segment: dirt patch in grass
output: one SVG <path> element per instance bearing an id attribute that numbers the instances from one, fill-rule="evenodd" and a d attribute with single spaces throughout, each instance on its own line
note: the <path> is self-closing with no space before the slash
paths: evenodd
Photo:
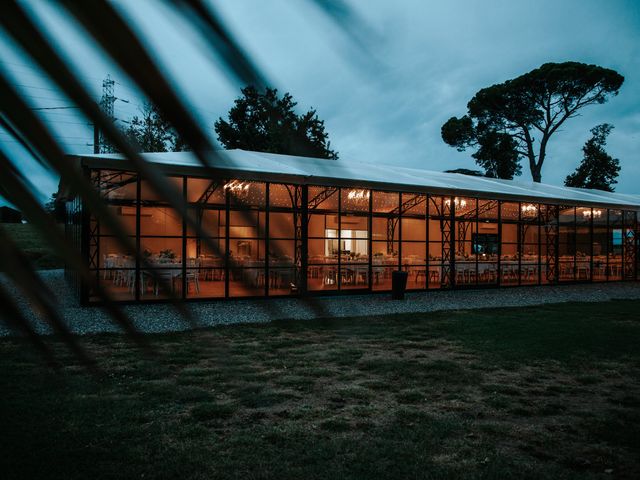
<path id="1" fill-rule="evenodd" d="M 542 314 L 537 308 L 448 313 L 342 320 L 338 322 L 283 322 L 262 326 L 240 326 L 149 337 L 159 355 L 145 359 L 136 348 L 116 334 L 82 338 L 83 345 L 99 360 L 108 376 L 100 379 L 90 378 L 54 338 L 46 340 L 65 358 L 66 366 L 59 374 L 48 372 L 20 340 L 0 341 L 0 387 L 4 393 L 0 402 L 4 435 L 0 437 L 0 467 L 8 478 L 328 478 L 422 478 L 426 473 L 435 478 L 638 478 L 640 411 L 640 318 L 640 301 L 601 304 L 545 306 Z"/>

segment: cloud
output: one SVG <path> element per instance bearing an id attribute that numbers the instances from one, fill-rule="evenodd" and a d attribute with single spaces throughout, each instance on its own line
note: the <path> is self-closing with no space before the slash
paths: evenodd
<path id="1" fill-rule="evenodd" d="M 518 76 L 548 61 L 572 60 L 615 68 L 627 78 L 619 96 L 604 105 L 588 107 L 551 139 L 549 157 L 543 170 L 543 181 L 559 185 L 580 160 L 582 146 L 593 126 L 607 121 L 616 127 L 609 139 L 608 151 L 622 162 L 622 174 L 616 191 L 639 194 L 640 168 L 636 160 L 640 141 L 640 11 L 633 1 L 607 2 L 592 0 L 541 0 L 533 2 L 457 0 L 388 2 L 384 0 L 362 0 L 350 2 L 377 34 L 370 39 L 369 50 L 374 53 L 376 69 L 362 59 L 362 52 L 350 46 L 344 33 L 327 19 L 311 2 L 228 0 L 215 2 L 228 26 L 279 90 L 291 92 L 301 111 L 313 107 L 326 122 L 332 144 L 344 158 L 441 170 L 458 167 L 474 168 L 469 152 L 460 153 L 442 143 L 439 127 L 451 116 L 464 114 L 468 100 L 481 88 Z M 214 138 L 213 121 L 227 112 L 241 87 L 219 72 L 184 25 L 172 18 L 153 0 L 116 3 L 148 38 L 162 64 L 195 108 L 203 125 Z M 88 47 L 75 48 L 63 15 L 48 15 L 48 25 L 67 42 L 61 42 L 99 91 L 99 79 L 110 72 L 117 80 L 116 95 L 129 98 L 133 103 L 116 105 L 123 117 L 135 113 L 136 94 L 121 73 Z M 86 127 L 69 125 L 64 130 L 67 136 L 88 135 Z M 35 76 L 17 75 L 29 84 L 36 81 Z M 90 147 L 70 146 L 73 151 L 90 151 Z M 525 165 L 523 179 L 531 178 Z"/>

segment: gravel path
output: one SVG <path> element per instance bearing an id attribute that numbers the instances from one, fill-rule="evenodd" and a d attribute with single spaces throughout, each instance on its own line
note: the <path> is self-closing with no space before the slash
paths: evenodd
<path id="1" fill-rule="evenodd" d="M 123 307 L 138 329 L 144 332 L 166 332 L 186 330 L 191 328 L 254 322 L 267 322 L 277 319 L 297 319 L 330 318 L 352 316 L 366 316 L 396 313 L 410 313 L 495 307 L 520 306 L 577 301 L 582 302 L 595 302 L 616 299 L 640 299 L 640 282 L 532 287 L 455 291 L 434 291 L 408 294 L 405 301 L 391 301 L 389 293 L 305 299 L 282 298 L 265 300 L 257 299 L 188 303 L 187 307 L 191 312 L 196 325 L 190 324 L 172 307 L 166 304 L 146 305 L 131 305 Z M 62 270 L 40 271 L 43 279 L 57 295 L 59 303 L 71 330 L 78 334 L 121 331 L 100 307 L 79 307 L 65 282 Z M 45 334 L 50 333 L 49 327 L 32 313 L 25 299 L 16 292 L 16 297 L 29 315 L 36 331 Z M 7 336 L 13 333 L 0 322 L 0 336 Z M 12 289 L 1 275 L 0 280 L 7 288 Z"/>

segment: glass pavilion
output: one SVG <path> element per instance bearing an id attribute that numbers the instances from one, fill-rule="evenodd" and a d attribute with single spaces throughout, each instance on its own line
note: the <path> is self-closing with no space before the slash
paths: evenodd
<path id="1" fill-rule="evenodd" d="M 425 170 L 232 150 L 219 152 L 211 161 L 213 168 L 205 167 L 189 152 L 145 154 L 145 158 L 166 174 L 170 182 L 189 204 L 187 217 L 173 210 L 118 154 L 71 157 L 84 170 L 128 235 L 126 246 L 76 198 L 67 202 L 67 234 L 82 252 L 98 283 L 118 301 L 159 301 L 171 296 L 189 300 L 390 291 L 393 270 L 407 271 L 409 291 L 639 280 L 640 266 L 640 196 L 442 173 Z M 99 300 L 92 288 L 78 283 L 78 292 L 84 304 Z"/>

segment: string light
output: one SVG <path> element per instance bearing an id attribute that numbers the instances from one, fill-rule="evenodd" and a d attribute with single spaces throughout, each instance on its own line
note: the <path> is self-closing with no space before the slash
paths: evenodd
<path id="1" fill-rule="evenodd" d="M 235 196 L 246 196 L 249 192 L 250 184 L 248 183 L 241 182 L 237 180 L 232 181 L 228 182 L 224 185 L 224 189 L 229 191 Z"/>
<path id="2" fill-rule="evenodd" d="M 370 196 L 370 192 L 367 190 L 350 190 L 348 193 L 347 197 L 349 200 L 358 201 L 368 200 Z"/>
<path id="3" fill-rule="evenodd" d="M 600 218 L 602 215 L 602 210 L 596 209 L 593 210 L 593 212 L 589 209 L 587 209 L 582 212 L 583 213 L 583 217 L 588 218 L 592 218 L 590 217 L 596 218 Z"/>
<path id="4" fill-rule="evenodd" d="M 467 204 L 466 200 L 464 199 L 460 199 L 456 196 L 454 199 L 454 204 L 456 208 L 465 208 Z M 444 203 L 446 204 L 444 205 L 450 206 L 451 202 L 450 199 L 446 199 Z"/>

